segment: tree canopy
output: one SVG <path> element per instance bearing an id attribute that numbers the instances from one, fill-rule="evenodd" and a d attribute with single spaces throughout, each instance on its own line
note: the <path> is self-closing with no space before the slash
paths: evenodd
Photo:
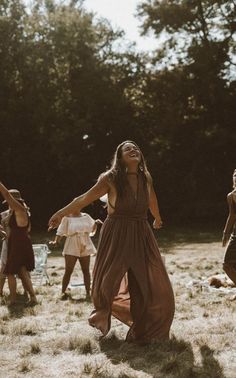
<path id="1" fill-rule="evenodd" d="M 22 0 L 0 0 L 0 131 L 1 178 L 7 186 L 20 188 L 31 207 L 35 224 L 44 224 L 50 213 L 93 185 L 99 174 L 108 167 L 117 144 L 126 139 L 133 139 L 139 144 L 145 155 L 160 198 L 160 207 L 168 223 L 180 218 L 184 220 L 201 220 L 222 219 L 226 210 L 225 197 L 231 186 L 231 177 L 235 164 L 235 114 L 236 82 L 234 54 L 235 50 L 236 8 L 234 1 L 140 1 L 138 12 L 143 24 L 143 33 L 151 29 L 160 40 L 161 48 L 151 54 L 138 53 L 133 47 L 124 44 L 123 32 L 112 28 L 107 20 L 98 20 L 83 7 L 83 1 L 71 1 L 67 3 L 50 0 L 33 0 L 31 8 L 26 7 Z M 98 211 L 97 205 L 90 211 Z"/>

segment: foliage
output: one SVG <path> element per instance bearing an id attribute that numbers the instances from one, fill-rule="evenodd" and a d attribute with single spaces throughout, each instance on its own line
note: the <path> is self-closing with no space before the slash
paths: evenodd
<path id="1" fill-rule="evenodd" d="M 139 7 L 139 15 L 143 17 L 143 33 L 151 29 L 160 40 L 164 42 L 160 51 L 156 51 L 153 57 L 153 64 L 156 69 L 153 74 L 149 75 L 149 83 L 146 90 L 150 100 L 149 105 L 152 109 L 151 118 L 153 122 L 152 133 L 157 137 L 152 139 L 153 149 L 153 155 L 157 150 L 161 154 L 163 163 L 160 174 L 161 178 L 167 176 L 162 191 L 170 199 L 168 213 L 171 209 L 178 212 L 181 204 L 182 208 L 181 213 L 187 219 L 212 219 L 213 212 L 218 220 L 224 212 L 224 200 L 226 191 L 230 189 L 231 174 L 235 164 L 235 136 L 234 129 L 235 110 L 232 105 L 236 95 L 235 88 L 235 71 L 233 57 L 233 49 L 235 49 L 235 19 L 236 7 L 234 2 L 209 0 L 205 1 L 143 1 Z"/>
<path id="2" fill-rule="evenodd" d="M 231 176 L 235 163 L 235 103 L 236 91 L 234 61 L 235 39 L 235 3 L 231 1 L 196 0 L 188 1 L 140 1 L 139 16 L 143 19 L 143 33 L 151 29 L 159 39 L 161 48 L 152 54 L 137 53 L 132 46 L 125 45 L 122 30 L 113 30 L 107 19 L 98 20 L 83 7 L 83 1 L 33 0 L 31 8 L 25 6 L 23 0 L 0 0 L 0 140 L 1 178 L 8 187 L 19 187 L 32 209 L 34 224 L 45 224 L 48 217 L 52 212 L 92 185 L 100 173 L 106 169 L 117 144 L 127 138 L 135 140 L 141 146 L 146 157 L 157 188 L 162 213 L 168 223 L 177 219 L 221 220 L 226 212 L 225 196 L 231 187 Z M 92 215 L 100 211 L 100 205 L 96 204 L 90 208 Z"/>
<path id="3" fill-rule="evenodd" d="M 135 78 L 140 70 L 138 66 L 139 58 L 131 52 L 120 53 L 113 49 L 113 42 L 121 37 L 123 33 L 113 31 L 107 22 L 94 22 L 92 14 L 86 13 L 80 4 L 73 2 L 66 6 L 52 1 L 34 1 L 31 11 L 27 10 L 19 0 L 2 3 L 0 24 L 1 32 L 0 48 L 1 54 L 1 75 L 0 104 L 2 173 L 7 185 L 21 187 L 24 194 L 39 212 L 38 217 L 42 218 L 42 206 L 47 215 L 51 211 L 91 184 L 101 171 L 104 169 L 118 140 L 130 137 L 135 127 L 132 104 L 126 93 L 134 84 Z M 105 141 L 107 148 L 101 148 Z"/>

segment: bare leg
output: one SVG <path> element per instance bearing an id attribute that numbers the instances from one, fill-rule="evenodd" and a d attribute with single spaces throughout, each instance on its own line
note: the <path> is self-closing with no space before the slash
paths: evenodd
<path id="1" fill-rule="evenodd" d="M 3 288 L 5 283 L 6 277 L 7 276 L 2 273 L 0 273 L 0 296 L 3 296 Z"/>
<path id="2" fill-rule="evenodd" d="M 22 284 L 25 290 L 29 293 L 31 301 L 32 302 L 36 303 L 37 301 L 34 290 L 32 284 L 30 275 L 28 271 L 27 271 L 25 266 L 22 266 L 20 272 L 19 271 L 19 276 L 22 282 Z"/>
<path id="3" fill-rule="evenodd" d="M 89 265 L 90 267 L 90 256 L 85 256 L 83 257 L 79 257 L 79 260 L 81 267 L 83 275 L 86 292 L 87 297 L 89 298 L 90 296 L 90 287 L 91 281 Z"/>
<path id="4" fill-rule="evenodd" d="M 223 263 L 223 268 L 225 272 L 228 276 L 234 283 L 236 286 L 236 263 Z"/>
<path id="5" fill-rule="evenodd" d="M 24 295 L 24 298 L 28 300 L 29 298 L 28 299 L 28 294 L 27 287 L 25 285 L 25 281 L 23 280 L 24 281 L 20 280 L 22 281 L 22 285 L 24 290 L 23 297 Z M 26 271 L 28 275 L 30 280 L 31 280 L 30 272 L 28 271 Z"/>
<path id="6" fill-rule="evenodd" d="M 8 280 L 8 284 L 10 292 L 10 304 L 14 304 L 16 301 L 16 279 L 15 275 L 11 274 L 8 274 L 7 276 Z"/>
<path id="7" fill-rule="evenodd" d="M 77 256 L 65 255 L 65 271 L 62 282 L 62 294 L 65 294 L 65 292 L 67 288 L 70 281 L 71 276 L 73 272 L 77 260 Z"/>

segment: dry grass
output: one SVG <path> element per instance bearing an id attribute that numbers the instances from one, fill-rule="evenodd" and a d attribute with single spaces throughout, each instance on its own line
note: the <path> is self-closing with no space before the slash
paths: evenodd
<path id="1" fill-rule="evenodd" d="M 235 319 L 236 301 L 230 301 L 231 295 L 218 292 L 210 293 L 197 289 L 190 290 L 186 285 L 192 279 L 198 279 L 222 272 L 221 263 L 224 252 L 218 242 L 187 242 L 180 238 L 178 242 L 172 245 L 163 241 L 162 250 L 166 255 L 166 263 L 174 289 L 176 298 L 176 313 L 172 328 L 171 339 L 167 342 L 141 347 L 123 342 L 128 328 L 116 320 L 112 319 L 112 329 L 106 338 L 101 340 L 97 331 L 88 326 L 87 319 L 92 308 L 91 304 L 85 301 L 85 292 L 83 286 L 70 291 L 72 298 L 66 301 L 59 300 L 61 280 L 63 272 L 63 258 L 51 255 L 48 262 L 48 272 L 52 282 L 52 286 L 41 286 L 36 289 L 39 302 L 34 308 L 26 307 L 23 301 L 13 309 L 9 309 L 4 301 L 0 307 L 0 351 L 1 377 L 17 378 L 23 376 L 38 378 L 56 377 L 133 378 L 161 377 L 168 378 L 176 377 L 183 378 L 211 378 L 235 377 L 236 363 L 235 338 L 236 340 Z M 77 266 L 71 282 L 81 282 L 81 272 Z"/>

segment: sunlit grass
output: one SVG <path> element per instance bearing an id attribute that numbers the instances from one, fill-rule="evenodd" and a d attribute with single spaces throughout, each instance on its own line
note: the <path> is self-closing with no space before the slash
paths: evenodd
<path id="1" fill-rule="evenodd" d="M 32 370 L 32 366 L 31 362 L 27 359 L 23 359 L 18 366 L 18 371 L 21 373 L 28 373 Z"/>
<path id="2" fill-rule="evenodd" d="M 161 243 L 161 235 L 159 244 L 162 252 L 166 254 L 166 264 L 174 289 L 176 301 L 176 311 L 169 341 L 162 342 L 142 347 L 124 342 L 127 327 L 116 320 L 112 319 L 112 329 L 106 338 L 99 340 L 100 333 L 89 326 L 87 319 L 93 307 L 91 303 L 86 302 L 84 287 L 74 287 L 70 292 L 71 298 L 65 301 L 60 301 L 62 275 L 64 271 L 64 261 L 60 253 L 50 255 L 48 261 L 48 271 L 52 285 L 36 286 L 36 292 L 40 304 L 32 308 L 26 306 L 24 302 L 12 309 L 8 307 L 5 302 L 0 306 L 0 352 L 1 374 L 6 377 L 31 376 L 35 378 L 48 377 L 56 377 L 65 378 L 69 377 L 146 378 L 156 377 L 167 378 L 214 378 L 233 377 L 236 370 L 235 327 L 236 301 L 230 300 L 230 295 L 217 292 L 208 293 L 196 287 L 186 287 L 191 280 L 209 276 L 222 272 L 221 262 L 224 254 L 219 242 L 184 242 L 182 235 L 179 242 L 177 237 L 174 243 L 165 240 L 164 247 Z M 72 279 L 73 283 L 83 282 L 79 265 L 75 269 Z M 7 299 L 8 290 L 6 285 L 5 291 Z"/>

